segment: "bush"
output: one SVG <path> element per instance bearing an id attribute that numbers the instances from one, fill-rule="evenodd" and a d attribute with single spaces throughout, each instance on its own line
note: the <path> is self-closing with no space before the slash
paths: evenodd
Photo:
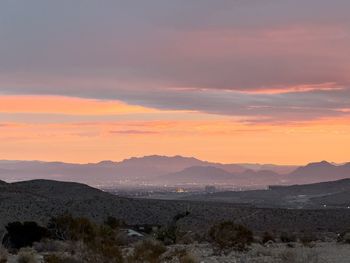
<path id="1" fill-rule="evenodd" d="M 199 262 L 198 259 L 196 259 L 193 255 L 189 254 L 184 255 L 183 257 L 181 257 L 179 261 L 181 262 L 179 263 L 195 263 Z"/>
<path id="2" fill-rule="evenodd" d="M 179 258 L 179 262 L 182 263 L 196 263 L 200 261 L 197 258 L 190 254 L 186 252 L 186 254 Z"/>
<path id="3" fill-rule="evenodd" d="M 281 242 L 286 243 L 292 242 L 296 242 L 297 240 L 296 235 L 292 233 L 282 232 L 280 236 L 280 238 Z"/>
<path id="4" fill-rule="evenodd" d="M 65 263 L 65 259 L 64 258 L 54 254 L 48 254 L 50 255 L 46 255 L 44 258 L 45 263 Z"/>
<path id="5" fill-rule="evenodd" d="M 211 239 L 220 250 L 232 249 L 240 251 L 246 250 L 249 245 L 253 242 L 253 234 L 250 230 L 243 226 L 235 224 L 230 221 L 228 221 L 212 226 L 209 232 L 209 235 Z"/>
<path id="6" fill-rule="evenodd" d="M 180 244 L 192 244 L 200 240 L 200 238 L 198 234 L 190 231 L 186 232 L 178 232 L 177 235 L 176 242 Z"/>
<path id="7" fill-rule="evenodd" d="M 302 233 L 299 239 L 300 239 L 300 242 L 305 246 L 310 246 L 312 242 L 316 241 L 318 240 L 315 234 L 310 232 L 305 232 L 307 233 Z"/>
<path id="8" fill-rule="evenodd" d="M 346 231 L 338 235 L 337 242 L 345 243 L 346 244 L 350 244 L 350 231 Z"/>
<path id="9" fill-rule="evenodd" d="M 30 247 L 35 242 L 37 242 L 44 238 L 48 236 L 49 234 L 47 229 L 38 225 L 37 223 L 33 222 L 23 222 L 25 223 L 17 222 L 12 222 L 14 223 L 9 223 L 6 227 L 7 232 L 3 240 L 3 244 L 7 247 L 12 248 L 19 249 L 23 247 Z"/>
<path id="10" fill-rule="evenodd" d="M 267 232 L 264 232 L 263 236 L 262 237 L 262 243 L 264 244 L 270 241 L 271 241 L 275 242 L 275 238 L 274 237 L 271 233 Z"/>
<path id="11" fill-rule="evenodd" d="M 64 241 L 69 240 L 77 241 L 80 240 L 89 240 L 94 238 L 96 226 L 88 219 L 83 217 L 73 218 L 71 215 L 67 214 L 57 217 L 51 218 L 48 224 L 48 228 L 51 234 L 52 238 Z"/>
<path id="12" fill-rule="evenodd" d="M 115 230 L 106 225 L 101 225 L 99 226 L 95 225 L 92 234 L 89 239 L 84 238 L 82 241 L 85 247 L 83 252 L 84 258 L 84 262 L 91 262 L 112 263 L 119 263 L 123 262 L 122 253 L 118 245 L 117 234 Z"/>
<path id="13" fill-rule="evenodd" d="M 87 245 L 83 252 L 83 262 L 89 262 L 93 263 L 97 262 L 102 263 L 121 263 L 124 261 L 123 258 L 122 253 L 119 247 L 115 243 L 107 242 L 103 240 L 100 240 L 100 242 L 96 241 Z"/>
<path id="14" fill-rule="evenodd" d="M 57 240 L 47 239 L 45 239 L 40 242 L 36 242 L 33 244 L 33 248 L 38 252 L 40 253 L 43 252 L 63 252 L 68 250 L 69 248 L 69 242 L 65 242 Z"/>
<path id="15" fill-rule="evenodd" d="M 163 254 L 161 258 L 161 262 L 170 262 L 189 263 L 195 263 L 199 262 L 194 256 L 187 252 L 185 248 L 173 247 L 171 247 L 168 251 Z"/>
<path id="16" fill-rule="evenodd" d="M 27 248 L 22 248 L 19 252 L 17 262 L 20 263 L 37 263 L 38 261 L 36 257 L 36 253 L 33 249 Z"/>
<path id="17" fill-rule="evenodd" d="M 1 246 L 0 249 L 0 263 L 6 263 L 8 258 L 8 253 L 7 249 Z"/>
<path id="18" fill-rule="evenodd" d="M 115 218 L 116 217 L 109 216 L 104 222 L 104 224 L 115 230 L 118 229 L 124 225 L 125 225 L 123 221 Z"/>
<path id="19" fill-rule="evenodd" d="M 178 237 L 180 233 L 179 233 L 177 225 L 178 221 L 188 216 L 191 213 L 188 211 L 185 212 L 176 214 L 173 218 L 171 222 L 166 226 L 161 228 L 156 234 L 156 239 L 160 240 L 161 241 L 165 244 L 168 245 L 175 244 L 177 241 Z"/>
<path id="20" fill-rule="evenodd" d="M 75 259 L 75 258 L 71 256 L 61 255 L 53 254 L 49 254 L 44 257 L 44 262 L 47 263 L 82 263 L 83 261 Z"/>
<path id="21" fill-rule="evenodd" d="M 135 245 L 133 259 L 135 262 L 146 263 L 156 263 L 160 262 L 160 256 L 166 251 L 166 247 L 161 243 L 159 241 L 151 240 L 145 240 L 140 242 Z"/>
<path id="22" fill-rule="evenodd" d="M 163 242 L 164 244 L 168 245 L 175 244 L 177 239 L 177 229 L 176 225 L 171 225 L 161 228 L 156 234 L 156 239 Z"/>
<path id="23" fill-rule="evenodd" d="M 108 224 L 98 225 L 83 217 L 74 218 L 70 215 L 63 215 L 63 216 L 52 218 L 48 225 L 48 229 L 50 230 L 52 237 L 62 240 L 68 240 L 82 243 L 83 248 L 81 252 L 84 262 L 119 263 L 123 261 L 122 254 L 116 238 L 117 236 L 115 221 L 110 218 Z"/>
<path id="24" fill-rule="evenodd" d="M 280 253 L 279 256 L 281 262 L 288 263 L 317 263 L 321 262 L 319 256 L 315 250 L 305 250 L 300 248 L 298 249 L 290 250 L 286 250 Z"/>

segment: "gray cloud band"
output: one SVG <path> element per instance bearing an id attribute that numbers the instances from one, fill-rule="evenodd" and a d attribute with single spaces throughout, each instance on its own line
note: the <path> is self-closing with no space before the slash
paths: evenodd
<path id="1" fill-rule="evenodd" d="M 255 117 L 262 117 L 261 121 L 275 122 L 286 121 L 302 121 L 326 117 L 343 116 L 348 116 L 350 107 L 350 89 L 320 91 L 318 90 L 303 92 L 294 92 L 279 94 L 253 94 L 233 91 L 213 90 L 176 90 L 156 88 L 150 89 L 130 89 L 104 88 L 94 89 L 88 89 L 80 88 L 76 90 L 67 88 L 57 89 L 27 88 L 14 88 L 8 93 L 15 94 L 59 95 L 80 97 L 107 100 L 121 100 L 131 104 L 141 105 L 166 110 L 191 110 L 223 115 L 234 116 L 241 116 L 251 118 L 256 121 Z"/>

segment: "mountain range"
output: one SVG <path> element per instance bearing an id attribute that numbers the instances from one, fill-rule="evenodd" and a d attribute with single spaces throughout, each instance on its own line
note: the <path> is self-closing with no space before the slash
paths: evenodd
<path id="1" fill-rule="evenodd" d="M 289 166 L 265 164 L 226 164 L 204 161 L 191 157 L 174 156 L 172 157 L 165 156 L 153 155 L 138 158 L 134 157 L 120 162 L 104 161 L 97 163 L 77 164 L 58 162 L 24 161 L 0 161 L 0 179 L 9 182 L 38 179 L 48 179 L 62 181 L 71 181 L 83 183 L 98 187 L 121 185 L 150 184 L 157 185 L 173 185 L 188 184 L 192 185 L 223 184 L 242 186 L 263 186 L 281 184 L 301 184 L 336 180 L 346 178 L 350 178 L 350 163 L 346 163 L 341 165 L 337 165 L 324 161 L 316 163 L 312 163 L 305 166 Z"/>

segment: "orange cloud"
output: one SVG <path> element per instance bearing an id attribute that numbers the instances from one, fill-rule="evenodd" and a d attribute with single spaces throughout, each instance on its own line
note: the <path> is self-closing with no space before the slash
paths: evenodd
<path id="1" fill-rule="evenodd" d="M 55 114 L 82 115 L 106 115 L 125 114 L 148 113 L 156 113 L 161 111 L 140 106 L 129 105 L 119 101 L 112 101 L 76 98 L 72 97 L 50 96 L 0 96 L 0 113 L 32 113 Z"/>
<path id="2" fill-rule="evenodd" d="M 278 94 L 291 93 L 300 92 L 321 91 L 329 91 L 342 90 L 345 88 L 337 86 L 337 83 L 331 82 L 327 83 L 313 84 L 308 84 L 292 86 L 287 86 L 271 88 L 271 89 L 267 88 L 263 88 L 255 90 L 248 90 L 242 91 L 242 92 L 250 94 Z"/>

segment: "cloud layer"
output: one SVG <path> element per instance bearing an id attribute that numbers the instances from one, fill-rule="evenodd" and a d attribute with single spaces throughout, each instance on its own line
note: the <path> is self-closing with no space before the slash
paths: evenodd
<path id="1" fill-rule="evenodd" d="M 212 1 L 181 0 L 119 1 L 104 0 L 52 1 L 38 0 L 30 1 L 15 1 L 5 0 L 0 3 L 0 94 L 56 95 L 111 100 L 120 100 L 130 104 L 169 110 L 192 110 L 210 113 L 242 117 L 248 120 L 267 121 L 298 121 L 318 118 L 348 116 L 350 107 L 350 20 L 348 13 L 350 2 L 345 0 L 315 0 L 297 1 L 291 0 L 279 1 L 275 0 L 257 1 L 224 0 Z"/>

